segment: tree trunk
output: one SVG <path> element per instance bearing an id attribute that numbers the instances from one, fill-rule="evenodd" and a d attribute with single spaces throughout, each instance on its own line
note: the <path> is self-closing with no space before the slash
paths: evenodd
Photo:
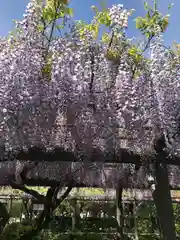
<path id="1" fill-rule="evenodd" d="M 3 203 L 0 202 L 0 236 L 3 232 L 4 228 L 6 225 L 9 219 L 9 215 L 6 208 Z"/>
<path id="2" fill-rule="evenodd" d="M 176 238 L 175 230 L 174 217 L 172 205 L 170 190 L 169 184 L 168 173 L 166 165 L 156 163 L 156 167 L 155 171 L 156 181 L 156 187 L 154 193 L 153 191 L 153 196 L 156 208 L 158 218 L 160 225 L 160 230 L 162 234 L 163 238 L 163 240 L 175 240 Z"/>

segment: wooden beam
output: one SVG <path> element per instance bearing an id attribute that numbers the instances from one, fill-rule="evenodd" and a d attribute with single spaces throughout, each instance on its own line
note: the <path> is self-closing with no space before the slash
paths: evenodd
<path id="1" fill-rule="evenodd" d="M 65 150 L 61 148 L 56 148 L 51 151 L 47 151 L 46 149 L 35 147 L 27 149 L 29 151 L 20 150 L 13 154 L 10 152 L 0 156 L 0 160 L 3 162 L 8 161 L 13 161 L 14 159 L 22 161 L 27 161 L 27 160 L 35 162 L 45 162 L 43 161 L 52 162 L 85 162 L 83 161 L 89 162 L 93 162 L 116 163 L 126 163 L 135 164 L 138 168 L 144 161 L 148 164 L 156 163 L 156 154 L 150 156 L 148 155 L 141 155 L 127 149 L 122 148 L 117 151 L 111 152 L 104 152 L 99 149 L 93 149 L 92 153 L 91 155 L 81 154 L 76 154 L 72 152 Z M 167 153 L 164 152 L 164 158 L 159 162 L 169 165 L 180 165 L 180 156 L 171 156 Z"/>

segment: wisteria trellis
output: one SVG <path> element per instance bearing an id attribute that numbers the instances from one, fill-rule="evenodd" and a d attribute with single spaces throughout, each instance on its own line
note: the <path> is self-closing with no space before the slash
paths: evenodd
<path id="1" fill-rule="evenodd" d="M 34 0 L 27 7 L 25 19 L 17 24 L 22 30 L 14 39 L 1 39 L 0 48 L 0 139 L 6 150 L 15 151 L 22 148 L 27 149 L 32 146 L 42 146 L 49 150 L 58 146 L 76 153 L 84 153 L 88 156 L 95 147 L 104 151 L 115 151 L 121 148 L 127 148 L 139 153 L 153 150 L 152 143 L 157 130 L 164 133 L 169 150 L 179 153 L 179 99 L 180 95 L 179 72 L 179 65 L 172 66 L 171 56 L 163 46 L 162 37 L 157 28 L 155 40 L 151 44 L 150 51 L 151 61 L 142 63 L 141 75 L 135 79 L 131 70 L 126 52 L 120 56 L 117 74 L 113 76 L 112 68 L 114 63 L 108 60 L 106 56 L 108 45 L 101 42 L 94 42 L 90 36 L 84 41 L 75 36 L 70 39 L 60 37 L 52 42 L 49 49 L 52 55 L 52 69 L 50 79 L 43 78 L 42 69 L 46 63 L 44 55 L 44 36 L 38 31 L 37 26 L 41 13 L 41 8 Z M 110 9 L 110 15 L 116 29 L 117 23 L 122 25 L 122 28 L 127 26 L 128 11 L 124 10 L 120 4 Z"/>

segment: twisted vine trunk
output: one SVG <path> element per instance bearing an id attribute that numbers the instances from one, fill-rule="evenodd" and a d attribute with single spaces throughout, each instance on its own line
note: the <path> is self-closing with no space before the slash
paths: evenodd
<path id="1" fill-rule="evenodd" d="M 7 210 L 3 203 L 0 202 L 0 238 L 3 232 L 4 228 L 6 225 L 9 219 L 9 215 Z"/>
<path id="2" fill-rule="evenodd" d="M 72 185 L 69 185 L 69 186 L 62 196 L 61 195 L 60 199 L 57 199 L 58 189 L 59 188 L 53 187 L 49 189 L 47 194 L 46 197 L 48 201 L 47 202 L 51 203 L 55 202 L 54 205 L 50 205 L 50 204 L 46 206 L 45 207 L 43 211 L 39 216 L 37 220 L 36 225 L 31 231 L 29 231 L 19 238 L 19 240 L 31 240 L 41 232 L 42 230 L 47 228 L 49 224 L 52 219 L 52 216 L 54 211 L 68 195 L 72 189 Z"/>

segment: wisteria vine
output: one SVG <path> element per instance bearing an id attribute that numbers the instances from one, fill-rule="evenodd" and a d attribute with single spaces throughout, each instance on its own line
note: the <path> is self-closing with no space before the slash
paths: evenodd
<path id="1" fill-rule="evenodd" d="M 114 63 L 107 59 L 108 44 L 95 41 L 90 37 L 85 41 L 76 34 L 71 38 L 59 37 L 51 42 L 49 50 L 51 57 L 51 70 L 49 79 L 42 74 L 42 70 L 46 63 L 44 56 L 44 36 L 38 29 L 38 23 L 42 13 L 41 8 L 35 1 L 31 1 L 27 8 L 24 19 L 16 24 L 20 30 L 15 38 L 1 39 L 0 44 L 0 141 L 7 151 L 15 151 L 21 148 L 25 150 L 33 146 L 43 146 L 47 149 L 52 149 L 58 146 L 76 152 L 82 152 L 88 156 L 95 147 L 104 151 L 115 151 L 121 148 L 126 148 L 138 152 L 153 151 L 152 142 L 157 130 L 165 135 L 169 149 L 179 152 L 179 101 L 180 97 L 179 80 L 179 64 L 172 65 L 172 59 L 167 50 L 163 46 L 162 37 L 157 27 L 156 36 L 150 47 L 151 60 L 147 62 L 142 60 L 140 74 L 136 79 L 133 75 L 128 54 L 126 50 L 120 55 L 116 74 L 112 70 Z M 120 5 L 114 5 L 109 11 L 113 28 L 126 28 L 128 24 L 128 18 L 129 12 Z M 92 48 L 94 62 L 92 67 Z M 89 87 L 92 76 L 91 91 Z M 94 106 L 95 112 L 91 107 Z"/>

